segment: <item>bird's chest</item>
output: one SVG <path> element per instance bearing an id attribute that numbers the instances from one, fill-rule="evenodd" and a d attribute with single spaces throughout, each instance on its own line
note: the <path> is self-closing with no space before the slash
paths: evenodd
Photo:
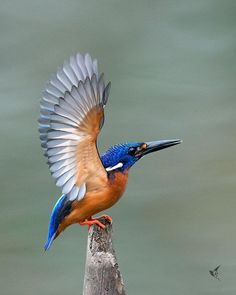
<path id="1" fill-rule="evenodd" d="M 102 210 L 106 209 L 114 205 L 120 198 L 123 194 L 125 190 L 127 182 L 128 177 L 128 173 L 123 173 L 119 172 L 117 173 L 113 173 L 109 175 L 108 180 L 105 186 L 96 192 L 91 192 L 91 194 L 87 194 L 86 196 L 88 200 L 90 200 L 97 209 Z"/>
<path id="2" fill-rule="evenodd" d="M 123 194 L 125 190 L 127 182 L 128 177 L 128 173 L 124 173 L 118 172 L 120 173 L 115 173 L 109 176 L 107 183 L 102 186 L 100 190 L 91 191 L 87 192 L 84 198 L 80 201 L 75 203 L 75 207 L 77 208 L 78 214 L 81 220 L 79 221 L 86 219 L 91 216 L 111 207 L 118 201 Z"/>
<path id="3" fill-rule="evenodd" d="M 108 186 L 108 190 L 109 190 L 108 194 L 109 194 L 111 199 L 117 200 L 121 197 L 125 190 L 127 183 L 128 178 L 128 174 L 127 172 L 121 173 L 123 172 L 119 172 L 109 175 Z"/>

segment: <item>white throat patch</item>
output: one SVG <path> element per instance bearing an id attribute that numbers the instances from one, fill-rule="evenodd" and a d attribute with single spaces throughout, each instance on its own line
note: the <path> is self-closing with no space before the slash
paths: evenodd
<path id="1" fill-rule="evenodd" d="M 120 162 L 114 166 L 108 167 L 106 169 L 107 172 L 109 172 L 117 169 L 123 167 L 123 163 Z"/>

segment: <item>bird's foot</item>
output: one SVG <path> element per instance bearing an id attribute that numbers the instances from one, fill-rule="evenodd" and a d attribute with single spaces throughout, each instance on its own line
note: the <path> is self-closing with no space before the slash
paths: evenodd
<path id="1" fill-rule="evenodd" d="M 98 219 L 104 218 L 110 222 L 112 224 L 113 221 L 111 216 L 107 215 L 103 214 L 105 215 L 102 215 L 95 218 Z"/>
<path id="2" fill-rule="evenodd" d="M 102 218 L 103 218 L 107 220 L 111 223 L 112 223 L 112 218 L 108 215 L 102 215 L 95 218 L 90 217 L 90 218 L 82 222 L 79 222 L 80 225 L 85 226 L 83 225 L 88 225 L 89 228 L 93 225 L 95 224 L 99 226 L 100 228 L 104 229 L 106 228 L 106 224 L 105 226 L 101 221 L 98 220 Z"/>
<path id="3" fill-rule="evenodd" d="M 83 225 L 88 225 L 89 228 L 93 225 L 95 224 L 102 228 L 103 229 L 105 229 L 106 226 L 99 221 L 100 220 L 94 219 L 91 219 L 87 220 L 83 222 L 79 222 L 80 225 L 85 226 Z"/>

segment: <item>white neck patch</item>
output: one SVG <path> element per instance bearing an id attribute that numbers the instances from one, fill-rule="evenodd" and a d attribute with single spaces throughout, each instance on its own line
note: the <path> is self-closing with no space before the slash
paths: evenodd
<path id="1" fill-rule="evenodd" d="M 114 166 L 108 167 L 106 169 L 107 172 L 109 172 L 117 169 L 123 167 L 123 163 L 120 162 Z"/>

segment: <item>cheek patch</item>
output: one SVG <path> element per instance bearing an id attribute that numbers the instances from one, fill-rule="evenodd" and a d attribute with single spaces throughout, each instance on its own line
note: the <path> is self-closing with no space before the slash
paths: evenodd
<path id="1" fill-rule="evenodd" d="M 119 162 L 119 163 L 113 166 L 109 167 L 106 168 L 106 171 L 109 172 L 115 170 L 119 168 L 122 168 L 123 167 L 123 163 Z"/>

